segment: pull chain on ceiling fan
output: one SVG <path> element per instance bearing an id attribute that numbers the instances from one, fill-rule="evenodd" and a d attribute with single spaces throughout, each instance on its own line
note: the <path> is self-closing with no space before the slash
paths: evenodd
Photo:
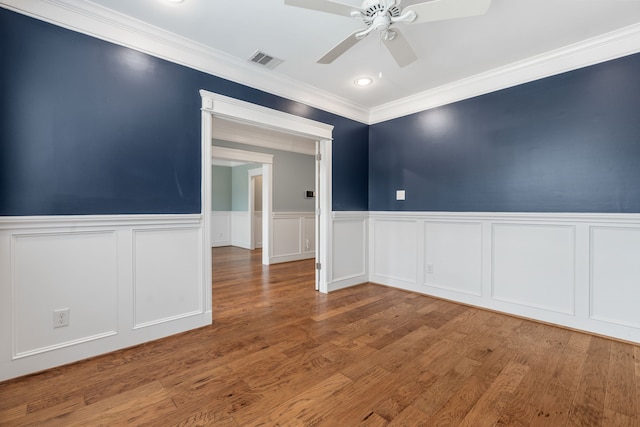
<path id="1" fill-rule="evenodd" d="M 316 62 L 322 64 L 330 64 L 361 40 L 374 31 L 378 32 L 381 40 L 401 68 L 415 61 L 417 57 L 411 46 L 399 29 L 393 26 L 397 23 L 419 23 L 482 15 L 486 13 L 492 0 L 434 0 L 426 2 L 415 3 L 411 0 L 404 1 L 409 4 L 404 9 L 400 8 L 401 0 L 365 0 L 360 8 L 329 0 L 284 0 L 284 4 L 302 8 L 360 19 L 366 24 L 366 28 L 356 31 L 339 43 Z"/>

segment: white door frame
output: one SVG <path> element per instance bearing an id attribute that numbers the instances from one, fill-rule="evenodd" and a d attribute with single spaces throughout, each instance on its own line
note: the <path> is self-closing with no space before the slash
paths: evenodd
<path id="1" fill-rule="evenodd" d="M 320 292 L 327 293 L 330 274 L 331 244 L 331 170 L 332 136 L 333 126 L 280 111 L 260 106 L 203 90 L 201 90 L 202 104 L 202 151 L 203 155 L 202 180 L 202 199 L 203 207 L 211 207 L 211 174 L 210 161 L 214 117 L 239 122 L 256 127 L 278 131 L 307 138 L 318 142 L 317 154 L 321 154 L 320 169 L 320 186 L 319 199 L 320 209 L 317 215 L 320 227 L 320 251 L 316 255 L 316 260 L 322 267 L 318 275 L 318 288 Z M 204 225 L 204 246 L 208 246 L 208 259 L 204 262 L 209 269 L 208 277 L 211 278 L 210 218 L 206 213 L 203 217 Z M 263 189 L 269 185 L 266 181 L 271 182 L 271 167 L 263 167 Z M 263 234 L 266 228 L 270 231 L 271 214 L 268 218 L 263 214 Z M 263 199 L 263 212 L 273 209 L 269 201 Z M 272 248 L 267 246 L 263 240 L 263 260 L 266 252 L 270 253 Z"/>
<path id="2" fill-rule="evenodd" d="M 263 176 L 263 168 L 250 169 L 248 172 L 248 197 L 249 225 L 250 247 L 251 251 L 256 249 L 256 243 L 254 225 L 255 197 L 255 178 L 258 176 Z M 265 234 L 263 229 L 262 232 L 262 244 L 268 246 L 268 242 L 265 241 Z M 265 221 L 265 215 L 264 210 L 261 209 L 261 219 L 263 224 Z M 264 188 L 261 188 L 262 198 L 264 200 L 265 193 Z"/>

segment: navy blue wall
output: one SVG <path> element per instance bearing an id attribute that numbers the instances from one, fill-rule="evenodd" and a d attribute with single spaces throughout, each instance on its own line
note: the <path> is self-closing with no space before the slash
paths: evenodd
<path id="1" fill-rule="evenodd" d="M 640 212 L 640 54 L 570 72 L 371 126 L 369 132 L 369 208 L 373 211 L 397 210 L 416 211 L 559 212 Z M 406 201 L 395 201 L 396 189 L 406 189 Z"/>
<path id="2" fill-rule="evenodd" d="M 368 129 L 366 125 L 147 55 L 58 27 L 0 8 L 0 215 L 117 214 L 154 213 L 200 213 L 200 88 L 334 125 L 333 166 L 333 206 L 335 210 L 367 210 L 368 182 L 367 169 Z"/>

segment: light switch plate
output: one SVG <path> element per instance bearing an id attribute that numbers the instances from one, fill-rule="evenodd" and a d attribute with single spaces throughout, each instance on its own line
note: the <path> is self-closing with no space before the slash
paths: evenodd
<path id="1" fill-rule="evenodd" d="M 405 190 L 397 190 L 396 193 L 396 200 L 405 200 Z"/>

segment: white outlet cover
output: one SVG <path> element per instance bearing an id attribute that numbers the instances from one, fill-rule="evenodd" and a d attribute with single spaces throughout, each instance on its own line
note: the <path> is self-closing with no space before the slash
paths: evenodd
<path id="1" fill-rule="evenodd" d="M 69 309 L 61 309 L 57 310 L 54 310 L 53 315 L 53 327 L 56 328 L 64 327 L 69 326 Z"/>
<path id="2" fill-rule="evenodd" d="M 405 200 L 405 190 L 397 190 L 396 193 L 396 200 Z"/>

